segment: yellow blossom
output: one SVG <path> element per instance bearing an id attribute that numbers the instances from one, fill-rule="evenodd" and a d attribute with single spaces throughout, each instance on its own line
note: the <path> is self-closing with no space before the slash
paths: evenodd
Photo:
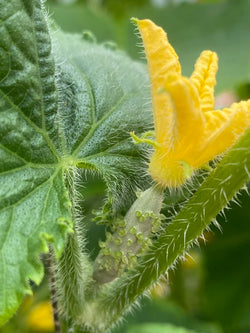
<path id="1" fill-rule="evenodd" d="M 34 331 L 52 331 L 54 330 L 53 311 L 50 302 L 46 301 L 45 301 L 36 305 L 31 311 L 28 318 L 28 327 Z"/>
<path id="2" fill-rule="evenodd" d="M 182 185 L 195 170 L 202 167 L 217 156 L 225 152 L 250 125 L 250 100 L 232 104 L 231 107 L 220 110 L 214 110 L 214 87 L 216 83 L 216 75 L 218 67 L 218 58 L 216 53 L 211 51 L 203 51 L 196 63 L 194 71 L 190 78 L 182 76 L 181 69 L 177 54 L 169 42 L 166 33 L 159 27 L 149 20 L 141 20 L 133 19 L 139 29 L 143 42 L 148 65 L 151 87 L 155 132 L 155 141 L 147 139 L 139 139 L 132 133 L 133 138 L 142 142 L 150 143 L 154 146 L 155 150 L 150 160 L 149 172 L 154 180 L 161 186 L 174 187 Z"/>

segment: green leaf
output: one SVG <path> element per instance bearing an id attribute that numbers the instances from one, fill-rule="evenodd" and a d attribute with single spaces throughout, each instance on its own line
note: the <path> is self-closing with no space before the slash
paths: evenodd
<path id="1" fill-rule="evenodd" d="M 17 308 L 21 301 L 24 293 L 31 293 L 27 279 L 31 279 L 37 283 L 41 281 L 43 274 L 43 268 L 38 258 L 38 253 L 47 251 L 47 241 L 55 241 L 55 248 L 58 254 L 62 249 L 65 233 L 70 230 L 71 218 L 69 210 L 70 204 L 64 184 L 62 171 L 58 164 L 59 144 L 56 125 L 57 95 L 54 79 L 54 66 L 46 23 L 39 1 L 20 1 L 16 0 L 8 1 L 0 0 L 0 110 L 1 114 L 0 131 L 0 245 L 1 252 L 0 261 L 0 324 L 6 321 Z"/>
<path id="2" fill-rule="evenodd" d="M 0 0 L 0 110 L 1 114 L 0 131 L 0 301 L 0 324 L 4 323 L 14 313 L 21 301 L 24 294 L 31 292 L 28 282 L 29 278 L 39 284 L 43 275 L 43 267 L 38 257 L 39 253 L 48 251 L 47 242 L 53 242 L 58 257 L 64 248 L 66 233 L 72 231 L 71 206 L 75 207 L 75 203 L 71 204 L 65 183 L 66 171 L 78 168 L 98 172 L 107 182 L 109 188 L 120 197 L 121 205 L 126 195 L 133 200 L 133 189 L 144 182 L 144 149 L 133 145 L 129 132 L 133 130 L 140 133 L 151 127 L 152 120 L 149 107 L 145 107 L 146 96 L 149 96 L 147 75 L 144 66 L 134 63 L 123 54 L 83 41 L 80 36 L 72 36 L 53 32 L 54 42 L 52 47 L 46 16 L 39 0 Z"/>
<path id="3" fill-rule="evenodd" d="M 63 62 L 63 67 L 58 67 L 59 76 L 58 80 L 61 101 L 60 110 L 63 126 L 66 154 L 76 161 L 77 167 L 101 174 L 114 196 L 115 205 L 124 205 L 123 201 L 133 202 L 134 195 L 132 190 L 136 186 L 145 187 L 147 183 L 145 176 L 145 146 L 134 145 L 129 133 L 133 131 L 140 134 L 152 127 L 152 116 L 150 102 L 149 82 L 145 66 L 137 62 L 133 62 L 121 52 L 111 50 L 102 45 L 86 42 L 81 35 L 74 35 L 57 32 L 55 36 L 55 47 L 58 58 L 58 63 Z"/>

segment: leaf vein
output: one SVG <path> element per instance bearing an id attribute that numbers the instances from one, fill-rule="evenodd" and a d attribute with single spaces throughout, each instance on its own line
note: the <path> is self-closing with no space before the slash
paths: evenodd
<path id="1" fill-rule="evenodd" d="M 42 129 L 34 123 L 31 119 L 27 117 L 19 106 L 14 104 L 9 98 L 8 95 L 4 94 L 2 90 L 0 90 L 1 94 L 6 101 L 11 105 L 13 109 L 15 109 L 30 126 L 37 132 L 41 134 L 46 141 L 50 149 L 57 158 L 58 160 L 59 158 L 58 153 L 57 153 L 53 144 L 47 134 L 45 130 Z"/>
<path id="2" fill-rule="evenodd" d="M 23 169 L 32 168 L 43 169 L 47 169 L 48 167 L 52 168 L 56 168 L 55 167 L 52 163 L 52 165 L 46 165 L 46 167 L 43 165 L 35 165 L 37 164 L 33 165 L 32 163 L 28 163 L 28 164 L 17 167 L 12 169 L 6 170 L 2 172 L 0 172 L 1 177 L 3 175 L 8 175 L 17 171 L 19 171 Z"/>
<path id="3" fill-rule="evenodd" d="M 92 85 L 90 84 L 90 80 L 88 78 L 76 63 L 72 58 L 70 61 L 79 71 L 81 76 L 82 76 L 86 83 L 88 94 L 89 92 L 91 103 L 91 108 L 92 120 L 92 124 L 94 124 L 96 120 L 96 104 L 94 95 L 94 91 Z"/>
<path id="4" fill-rule="evenodd" d="M 40 220 L 42 222 L 38 224 L 32 233 L 32 234 L 29 235 L 28 239 L 32 239 L 34 234 L 36 233 L 38 229 L 43 223 L 43 219 L 45 212 L 45 211 L 48 201 L 49 194 L 52 188 L 54 179 L 57 175 L 59 171 L 58 169 L 50 178 L 48 181 L 49 183 L 50 181 L 50 185 L 46 194 L 46 195 L 41 216 L 42 216 Z"/>
<path id="5" fill-rule="evenodd" d="M 97 128 L 110 116 L 113 112 L 117 110 L 118 107 L 127 97 L 132 96 L 137 94 L 134 92 L 132 93 L 128 93 L 123 95 L 113 107 L 98 121 L 91 126 L 89 132 L 83 138 L 79 139 L 82 140 L 74 150 L 73 149 L 72 156 L 76 156 L 79 151 L 82 147 L 86 143 Z"/>
<path id="6" fill-rule="evenodd" d="M 32 195 L 38 190 L 42 187 L 53 178 L 55 177 L 55 172 L 57 175 L 58 170 L 58 168 L 50 177 L 37 186 L 27 194 L 25 195 L 19 200 L 12 204 L 1 209 L 0 208 L 0 213 L 10 208 L 20 204 L 26 199 Z"/>

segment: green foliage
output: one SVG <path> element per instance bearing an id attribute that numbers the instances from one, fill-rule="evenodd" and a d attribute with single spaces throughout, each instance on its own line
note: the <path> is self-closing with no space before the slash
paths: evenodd
<path id="1" fill-rule="evenodd" d="M 57 255 L 61 252 L 64 244 L 65 233 L 71 230 L 70 203 L 63 179 L 63 171 L 57 159 L 61 153 L 59 135 L 54 133 L 59 131 L 57 124 L 57 95 L 54 77 L 54 61 L 51 55 L 50 41 L 45 20 L 39 1 L 27 2 L 25 6 L 22 1 L 0 1 L 0 8 L 1 33 L 0 100 L 1 121 L 0 126 L 0 158 L 1 162 L 0 175 L 0 210 L 1 240 L 0 283 L 1 287 L 0 296 L 0 323 L 6 321 L 14 312 L 20 304 L 23 294 L 31 292 L 28 282 L 28 277 L 39 284 L 43 275 L 43 267 L 38 259 L 38 254 L 47 251 L 47 241 L 55 241 L 54 245 Z"/>
<path id="2" fill-rule="evenodd" d="M 150 127 L 151 115 L 143 106 L 149 91 L 145 88 L 147 77 L 143 65 L 131 62 L 124 54 L 112 52 L 102 46 L 92 45 L 83 41 L 80 36 L 71 37 L 60 33 L 54 36 L 56 40 L 52 54 L 50 38 L 44 13 L 38 0 L 24 2 L 20 0 L 0 1 L 1 36 L 0 98 L 1 118 L 0 130 L 1 178 L 1 213 L 1 267 L 0 280 L 1 290 L 0 305 L 1 323 L 7 320 L 17 308 L 25 293 L 30 293 L 28 278 L 39 284 L 43 275 L 43 269 L 37 254 L 48 250 L 46 241 L 53 241 L 57 256 L 61 253 L 65 240 L 65 234 L 72 230 L 71 204 L 64 181 L 65 171 L 75 166 L 100 173 L 116 196 L 133 198 L 132 191 L 134 186 L 142 183 L 142 178 L 138 177 L 138 173 L 143 165 L 143 151 L 132 144 L 129 134 L 131 130 L 142 132 Z M 63 68 L 57 63 L 64 61 Z"/>
<path id="3" fill-rule="evenodd" d="M 0 0 L 0 113 L 0 244 L 1 248 L 0 271 L 0 324 L 6 322 L 17 309 L 24 295 L 31 292 L 29 280 L 40 283 L 43 275 L 43 266 L 37 255 L 48 251 L 48 243 L 53 243 L 56 262 L 57 294 L 62 312 L 67 322 L 73 322 L 75 331 L 100 333 L 113 327 L 153 284 L 183 256 L 208 226 L 250 178 L 250 129 L 233 147 L 193 195 L 189 194 L 187 200 L 168 190 L 166 203 L 167 219 L 163 227 L 154 224 L 161 208 L 161 192 L 159 198 L 151 188 L 136 200 L 135 191 L 139 188 L 143 190 L 149 187 L 150 181 L 146 175 L 146 162 L 149 152 L 144 145 L 134 145 L 129 134 L 133 130 L 139 135 L 152 129 L 149 82 L 145 66 L 128 58 L 123 52 L 114 50 L 112 44 L 98 45 L 89 33 L 71 35 L 63 33 L 54 23 L 49 21 L 39 0 Z M 93 267 L 86 250 L 86 231 L 81 204 L 80 188 L 89 175 L 99 175 L 105 182 L 108 199 L 96 217 L 99 222 L 107 221 L 108 229 L 121 214 L 127 226 L 117 231 L 134 234 L 134 224 L 146 220 L 148 229 L 141 228 L 133 240 L 135 261 L 133 269 L 128 265 L 121 267 L 126 270 L 112 283 L 100 287 L 92 278 Z M 234 2 L 221 6 L 217 19 L 230 14 L 242 14 L 239 31 L 245 29 L 246 22 L 245 1 L 241 0 L 236 13 Z M 186 12 L 200 18 L 208 7 L 198 7 L 194 11 L 187 5 Z M 142 257 L 139 241 L 145 241 L 147 236 L 153 244 Z M 185 30 L 188 48 L 192 49 L 189 41 L 198 37 L 192 28 Z M 236 72 L 232 74 L 231 85 L 246 77 L 245 71 L 238 74 L 235 63 Z M 242 49 L 241 66 L 247 62 L 245 56 L 248 46 L 242 50 L 243 43 L 237 40 L 236 49 Z M 151 324 L 151 331 L 168 329 L 178 333 L 182 328 L 166 327 Z M 145 330 L 150 328 L 138 327 L 130 330 Z M 213 17 L 211 6 L 208 17 Z M 189 23 L 183 18 L 186 28 Z M 116 230 L 112 230 L 117 241 Z M 203 44 L 197 39 L 197 46 Z M 229 25 L 233 20 L 225 20 Z M 175 207 L 179 213 L 174 215 Z M 238 18 L 233 24 L 239 24 Z M 169 15 L 174 13 L 174 6 Z"/>

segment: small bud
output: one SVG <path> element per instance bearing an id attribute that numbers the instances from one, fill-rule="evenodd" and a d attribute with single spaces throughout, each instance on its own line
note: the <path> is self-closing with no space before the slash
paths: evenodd
<path id="1" fill-rule="evenodd" d="M 136 216 L 139 217 L 143 216 L 142 215 L 142 212 L 138 210 L 136 212 Z"/>
<path id="2" fill-rule="evenodd" d="M 117 251 L 115 252 L 114 253 L 114 257 L 115 259 L 119 259 L 120 260 L 123 255 L 124 255 L 122 251 Z"/>
<path id="3" fill-rule="evenodd" d="M 124 237 L 126 235 L 126 231 L 125 228 L 121 228 L 123 229 L 120 229 L 118 233 L 120 237 Z"/>
<path id="4" fill-rule="evenodd" d="M 152 232 L 155 233 L 159 231 L 161 225 L 161 221 L 158 217 L 156 218 L 155 218 L 152 224 Z"/>
<path id="5" fill-rule="evenodd" d="M 144 217 L 143 215 L 139 217 L 139 221 L 142 222 L 146 221 L 145 220 L 145 215 Z"/>
<path id="6" fill-rule="evenodd" d="M 126 225 L 126 223 L 124 219 L 120 219 L 117 223 L 120 227 L 125 227 Z"/>
<path id="7" fill-rule="evenodd" d="M 99 241 L 98 244 L 100 248 L 104 248 L 106 246 L 105 242 L 101 241 Z"/>
<path id="8" fill-rule="evenodd" d="M 134 226 L 130 228 L 129 231 L 130 234 L 136 234 L 137 230 L 135 226 Z"/>
<path id="9" fill-rule="evenodd" d="M 104 268 L 108 271 L 112 270 L 111 269 L 111 262 L 109 258 L 107 258 L 104 263 Z"/>
<path id="10" fill-rule="evenodd" d="M 128 239 L 127 242 L 127 246 L 130 247 L 133 243 L 132 239 Z"/>
<path id="11" fill-rule="evenodd" d="M 134 267 L 137 262 L 137 256 L 131 253 L 129 255 L 129 263 L 128 268 L 131 269 Z"/>
<path id="12" fill-rule="evenodd" d="M 107 232 L 106 235 L 106 237 L 107 241 L 111 242 L 113 239 L 113 237 L 111 233 Z"/>
<path id="13" fill-rule="evenodd" d="M 124 254 L 121 258 L 122 264 L 123 262 L 126 266 L 128 263 L 128 259 Z"/>
<path id="14" fill-rule="evenodd" d="M 114 241 L 116 245 L 121 245 L 122 241 L 121 238 L 120 239 L 119 237 L 114 240 Z"/>
<path id="15" fill-rule="evenodd" d="M 107 256 L 110 255 L 111 251 L 110 248 L 106 247 L 104 249 L 103 247 L 100 251 L 100 254 L 105 255 L 103 256 Z"/>
<path id="16" fill-rule="evenodd" d="M 138 240 L 144 240 L 144 236 L 143 236 L 142 232 L 138 232 L 137 234 L 136 232 L 136 236 Z"/>

